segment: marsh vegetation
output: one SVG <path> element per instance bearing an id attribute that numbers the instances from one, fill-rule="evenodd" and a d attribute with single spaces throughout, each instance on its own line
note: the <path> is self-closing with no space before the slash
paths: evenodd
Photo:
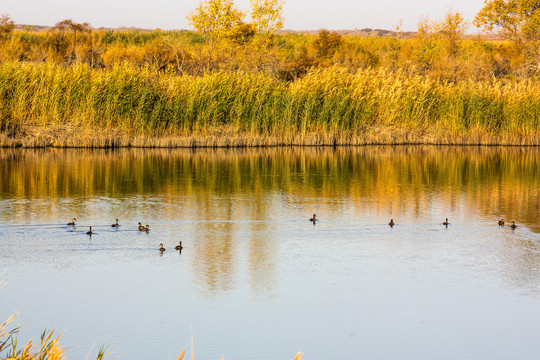
<path id="1" fill-rule="evenodd" d="M 406 36 L 398 31 L 387 37 L 361 37 L 323 30 L 316 34 L 279 34 L 274 31 L 282 26 L 281 2 L 275 2 L 273 12 L 265 12 L 259 7 L 252 10 L 261 14 L 254 23 L 245 23 L 242 12 L 230 1 L 221 2 L 217 14 L 208 14 L 212 0 L 205 0 L 190 16 L 197 31 L 137 31 L 93 30 L 88 23 L 78 24 L 66 19 L 47 31 L 15 30 L 5 17 L 0 38 L 0 146 L 81 146 L 85 147 L 130 146 L 219 146 L 389 144 L 401 143 L 538 145 L 540 121 L 540 54 L 532 15 L 513 14 L 525 20 L 518 24 L 506 24 L 494 15 L 504 16 L 487 6 L 476 18 L 477 25 L 490 29 L 506 25 L 515 31 L 500 32 L 499 38 L 467 34 L 467 23 L 459 12 L 451 10 L 443 20 L 422 19 L 415 36 Z"/>

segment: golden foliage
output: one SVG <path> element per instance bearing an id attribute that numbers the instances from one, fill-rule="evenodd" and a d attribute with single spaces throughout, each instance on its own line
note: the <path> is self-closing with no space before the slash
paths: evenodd
<path id="1" fill-rule="evenodd" d="M 486 0 L 484 6 L 476 16 L 475 21 L 475 25 L 483 28 L 487 31 L 499 30 L 504 37 L 520 42 L 527 40 L 540 40 L 540 3 L 536 0 Z"/>
<path id="2" fill-rule="evenodd" d="M 6 35 L 13 31 L 15 24 L 13 20 L 11 19 L 9 15 L 5 14 L 1 14 L 0 17 L 0 38 L 1 38 Z"/>
<path id="3" fill-rule="evenodd" d="M 270 32 L 282 28 L 284 19 L 282 14 L 283 10 L 284 0 L 250 0 L 251 6 L 251 17 L 254 25 L 260 32 Z"/>
<path id="4" fill-rule="evenodd" d="M 232 0 L 202 0 L 198 7 L 191 13 L 187 17 L 191 24 L 196 30 L 207 34 L 213 37 L 225 37 L 236 27 L 242 24 L 245 14 L 237 8 Z"/>

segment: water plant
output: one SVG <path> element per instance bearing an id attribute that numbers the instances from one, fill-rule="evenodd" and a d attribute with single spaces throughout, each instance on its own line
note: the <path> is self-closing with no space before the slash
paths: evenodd
<path id="1" fill-rule="evenodd" d="M 0 127 L 7 138 L 19 135 L 30 127 L 55 128 L 72 136 L 68 129 L 75 128 L 78 136 L 92 129 L 105 130 L 116 131 L 122 135 L 158 135 L 207 136 L 213 132 L 227 139 L 227 132 L 252 138 L 273 136 L 272 141 L 305 144 L 351 144 L 373 142 L 389 143 L 398 142 L 459 143 L 540 144 L 540 83 L 529 79 L 509 81 L 500 79 L 452 82 L 442 81 L 424 76 L 386 69 L 368 69 L 352 74 L 338 67 L 310 71 L 305 77 L 289 83 L 282 82 L 268 74 L 245 72 L 218 72 L 200 77 L 168 75 L 155 76 L 150 68 L 141 69 L 129 64 L 118 65 L 109 70 L 93 69 L 87 65 L 61 66 L 50 64 L 36 64 L 9 62 L 0 66 Z M 78 146 L 98 146 L 95 139 L 91 143 Z M 374 130 L 377 134 L 366 140 L 367 135 Z"/>

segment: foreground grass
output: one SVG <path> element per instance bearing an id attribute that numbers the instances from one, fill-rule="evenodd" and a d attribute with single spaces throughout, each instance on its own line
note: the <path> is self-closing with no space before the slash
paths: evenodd
<path id="1" fill-rule="evenodd" d="M 53 331 L 44 331 L 41 335 L 39 343 L 34 345 L 32 339 L 21 346 L 15 337 L 18 331 L 18 328 L 7 329 L 16 317 L 13 314 L 7 321 L 0 325 L 0 356 L 8 360 L 67 360 L 67 356 L 65 355 L 66 349 L 59 345 L 60 336 L 55 336 Z M 98 352 L 96 360 L 102 360 L 108 355 L 104 346 Z M 185 356 L 185 349 L 177 356 L 177 360 L 183 360 Z M 303 356 L 302 352 L 298 352 L 293 360 L 300 360 Z M 193 349 L 193 341 L 191 347 L 191 359 L 194 360 Z M 220 359 L 224 360 L 224 356 Z"/>
<path id="2" fill-rule="evenodd" d="M 498 80 L 446 82 L 419 75 L 381 69 L 359 71 L 354 75 L 335 67 L 313 71 L 295 82 L 282 82 L 266 73 L 239 73 L 221 72 L 200 77 L 161 74 L 129 65 L 118 65 L 109 70 L 93 69 L 85 65 L 64 66 L 11 62 L 0 65 L 0 146 L 70 146 L 93 147 L 124 146 L 253 146 L 276 145 L 342 145 L 383 143 L 485 144 L 540 145 L 540 82 L 529 80 Z"/>

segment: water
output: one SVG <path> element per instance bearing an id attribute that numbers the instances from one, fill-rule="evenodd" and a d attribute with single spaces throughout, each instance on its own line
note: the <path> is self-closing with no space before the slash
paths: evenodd
<path id="1" fill-rule="evenodd" d="M 40 335 L 45 327 L 63 335 L 61 341 L 71 359 L 93 358 L 101 345 L 108 345 L 115 359 L 174 359 L 193 339 L 195 359 L 289 359 L 302 349 L 305 359 L 540 359 L 540 150 L 535 148 L 415 147 L 308 148 L 189 150 L 0 150 L 0 274 L 8 283 L 0 292 L 0 321 L 17 311 L 21 342 Z M 516 230 L 496 226 L 499 218 L 518 223 Z M 137 222 L 151 225 L 149 234 L 137 231 Z M 180 239 L 185 247 L 181 254 L 173 249 Z M 308 220 L 314 212 L 320 220 L 314 227 Z M 75 228 L 65 225 L 74 216 L 79 220 Z M 110 226 L 117 217 L 122 225 L 117 230 Z M 168 249 L 162 254 L 157 250 L 161 242 Z M 451 224 L 447 229 L 441 224 L 447 216 Z M 397 224 L 391 229 L 387 224 L 392 217 Z M 97 234 L 85 235 L 90 225 Z"/>

